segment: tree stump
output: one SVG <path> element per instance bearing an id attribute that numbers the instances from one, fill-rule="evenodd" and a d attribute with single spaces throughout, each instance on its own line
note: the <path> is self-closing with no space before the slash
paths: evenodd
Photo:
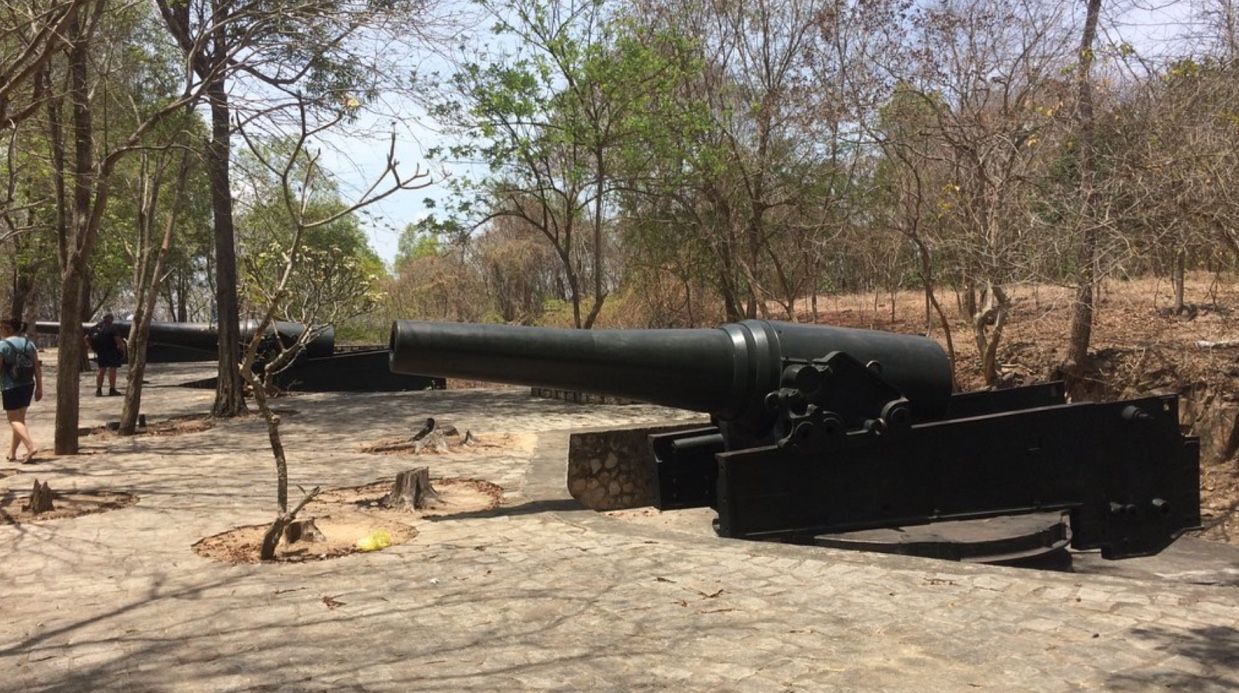
<path id="1" fill-rule="evenodd" d="M 315 520 L 313 518 L 301 520 L 293 520 L 286 525 L 283 530 L 283 536 L 285 544 L 291 544 L 299 541 L 310 542 L 318 542 L 325 541 L 326 537 L 316 525 Z"/>
<path id="2" fill-rule="evenodd" d="M 33 514 L 37 514 L 49 511 L 54 510 L 53 499 L 54 495 L 46 481 L 41 484 L 36 479 L 28 502 L 24 508 L 24 510 Z"/>
<path id="3" fill-rule="evenodd" d="M 424 507 L 427 500 L 439 500 L 439 496 L 430 483 L 428 467 L 418 467 L 398 473 L 391 492 L 380 501 L 381 506 L 389 508 L 400 508 L 408 510 L 420 509 Z"/>
<path id="4" fill-rule="evenodd" d="M 434 431 L 427 436 L 413 443 L 413 454 L 421 454 L 429 447 L 437 453 L 442 454 L 448 452 L 450 445 L 444 433 L 438 431 Z"/>

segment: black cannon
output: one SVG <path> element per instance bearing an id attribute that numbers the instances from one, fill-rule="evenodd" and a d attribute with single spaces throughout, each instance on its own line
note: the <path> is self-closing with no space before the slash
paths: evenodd
<path id="1" fill-rule="evenodd" d="M 395 376 L 387 369 L 388 351 L 382 346 L 336 349 L 333 327 L 317 327 L 298 358 L 285 370 L 275 376 L 275 382 L 280 388 L 308 391 L 348 391 L 367 392 L 442 389 L 445 385 L 444 379 L 417 375 Z M 219 347 L 218 326 L 213 323 L 185 323 L 151 322 L 147 347 L 147 362 L 152 363 L 205 361 L 217 361 Z M 277 321 L 265 331 L 263 351 L 274 349 L 276 338 L 288 346 L 308 329 L 301 323 Z M 247 320 L 240 323 L 240 348 L 244 348 L 257 329 L 257 321 Z M 38 333 L 59 334 L 59 322 L 36 322 Z M 130 321 L 117 320 L 113 322 L 119 335 L 128 338 L 131 327 Z M 191 386 L 215 388 L 217 379 L 209 378 L 186 384 Z M 84 324 L 80 334 L 86 334 L 93 324 Z"/>
<path id="2" fill-rule="evenodd" d="M 185 361 L 199 361 L 214 360 L 218 358 L 218 326 L 213 323 L 199 323 L 151 322 L 148 341 L 148 362 Z M 304 356 L 312 358 L 331 356 L 334 351 L 334 329 L 330 327 L 319 328 L 305 347 Z M 277 334 L 284 343 L 292 343 L 307 329 L 302 324 L 289 322 L 277 322 L 266 331 L 273 339 Z M 252 320 L 241 321 L 240 330 L 242 344 L 249 340 L 257 328 L 257 322 Z M 37 331 L 41 333 L 59 333 L 59 322 L 36 322 Z M 117 319 L 114 324 L 118 334 L 127 338 L 131 328 L 131 322 Z M 93 324 L 85 324 L 82 329 L 84 334 Z"/>
<path id="3" fill-rule="evenodd" d="M 660 509 L 711 506 L 719 513 L 716 528 L 721 536 L 803 543 L 837 532 L 1062 510 L 1070 514 L 1071 544 L 1078 549 L 1100 549 L 1104 558 L 1121 558 L 1154 554 L 1199 523 L 1199 440 L 1180 434 L 1176 396 L 1164 396 L 1109 403 L 1067 403 L 1063 383 L 954 394 L 949 361 L 937 343 L 923 337 L 841 328 L 750 320 L 713 329 L 631 330 L 576 330 L 408 321 L 394 322 L 390 342 L 392 371 L 595 392 L 710 413 L 709 427 L 651 436 Z"/>

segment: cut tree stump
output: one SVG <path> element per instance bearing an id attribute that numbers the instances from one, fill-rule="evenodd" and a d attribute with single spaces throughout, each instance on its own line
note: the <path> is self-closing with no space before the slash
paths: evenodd
<path id="1" fill-rule="evenodd" d="M 427 436 L 414 442 L 412 450 L 413 454 L 421 454 L 428 447 L 441 454 L 449 451 L 449 442 L 443 433 L 439 431 L 435 431 Z"/>
<path id="2" fill-rule="evenodd" d="M 418 467 L 398 473 L 391 492 L 380 501 L 380 505 L 389 508 L 400 508 L 408 510 L 420 509 L 424 507 L 427 500 L 439 500 L 439 496 L 430 484 L 429 467 Z"/>
<path id="3" fill-rule="evenodd" d="M 28 503 L 24 508 L 24 510 L 33 514 L 37 514 L 49 511 L 54 510 L 53 499 L 54 494 L 51 490 L 47 482 L 40 483 L 36 478 Z"/>
<path id="4" fill-rule="evenodd" d="M 284 542 L 290 544 L 300 541 L 307 542 L 318 542 L 325 541 L 326 537 L 316 525 L 313 518 L 301 520 L 294 520 L 286 525 L 283 530 Z"/>

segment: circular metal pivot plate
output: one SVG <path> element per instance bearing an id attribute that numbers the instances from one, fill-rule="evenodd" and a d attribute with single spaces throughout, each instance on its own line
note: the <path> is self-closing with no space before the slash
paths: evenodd
<path id="1" fill-rule="evenodd" d="M 831 548 L 891 553 L 950 560 L 989 563 L 1018 563 L 1064 549 L 1071 538 L 1065 512 L 1051 512 L 1014 516 L 1006 516 L 974 520 L 950 521 L 904 527 L 876 529 L 817 535 L 812 542 L 816 545 Z"/>

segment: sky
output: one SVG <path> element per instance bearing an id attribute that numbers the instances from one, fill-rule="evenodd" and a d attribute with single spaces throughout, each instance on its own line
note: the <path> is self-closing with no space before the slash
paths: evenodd
<path id="1" fill-rule="evenodd" d="M 389 97 L 354 125 L 333 134 L 322 142 L 322 160 L 326 168 L 335 174 L 346 199 L 363 191 L 383 169 L 392 131 L 396 133 L 395 156 L 405 174 L 418 167 L 427 174 L 425 188 L 398 192 L 368 209 L 362 220 L 372 248 L 389 264 L 394 260 L 401 230 L 407 225 L 421 220 L 433 211 L 425 204 L 427 199 L 441 204 L 447 197 L 447 181 L 451 178 L 484 175 L 483 169 L 465 164 L 432 167 L 425 155 L 427 149 L 443 143 L 445 139 L 430 118 L 412 103 Z M 1111 2 L 1103 0 L 1101 30 L 1103 39 L 1112 45 L 1128 42 L 1140 55 L 1153 59 L 1189 49 L 1194 27 L 1188 25 L 1194 6 L 1209 0 L 1126 0 Z M 1082 22 L 1084 1 L 1080 0 L 1078 14 Z"/>

